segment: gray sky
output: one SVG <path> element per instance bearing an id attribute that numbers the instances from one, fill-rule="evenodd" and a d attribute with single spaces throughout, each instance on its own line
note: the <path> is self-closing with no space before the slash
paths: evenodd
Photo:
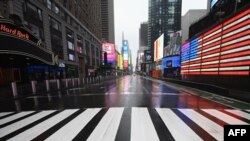
<path id="1" fill-rule="evenodd" d="M 148 0 L 114 0 L 115 31 L 115 43 L 119 52 L 121 52 L 122 40 L 122 32 L 124 32 L 124 39 L 127 39 L 129 43 L 129 48 L 131 49 L 132 55 L 132 61 L 135 68 L 136 63 L 136 59 L 137 51 L 139 47 L 139 32 L 140 24 L 143 22 L 148 21 Z M 182 0 L 182 15 L 183 15 L 190 9 L 206 9 L 207 1 L 208 0 Z"/>

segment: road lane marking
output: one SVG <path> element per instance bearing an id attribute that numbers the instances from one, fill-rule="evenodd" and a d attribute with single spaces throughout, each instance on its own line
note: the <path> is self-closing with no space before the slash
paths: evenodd
<path id="1" fill-rule="evenodd" d="M 116 134 L 118 130 L 119 124 L 120 123 L 124 108 L 110 108 L 106 114 L 104 116 L 91 134 L 87 140 L 88 141 L 97 141 L 95 140 L 110 141 L 115 140 Z"/>
<path id="2" fill-rule="evenodd" d="M 16 140 L 20 141 L 24 141 L 31 140 L 38 136 L 44 132 L 58 123 L 69 116 L 77 111 L 77 109 L 73 109 L 75 110 L 65 110 L 58 114 L 52 117 L 29 129 L 10 139 L 10 141 L 16 141 Z"/>
<path id="3" fill-rule="evenodd" d="M 158 141 L 159 139 L 153 124 L 149 114 L 147 108 L 132 108 L 131 128 L 131 141 Z"/>
<path id="4" fill-rule="evenodd" d="M 243 125 L 241 124 L 245 125 L 249 123 L 247 123 L 242 121 L 236 118 L 230 116 L 224 113 L 214 109 L 203 109 L 201 110 L 223 121 L 229 124 L 236 125 L 238 124 Z"/>
<path id="5" fill-rule="evenodd" d="M 178 117 L 174 112 L 169 109 L 165 108 L 156 108 L 157 111 L 163 121 L 175 140 L 178 140 L 183 141 L 181 140 L 190 141 L 200 141 L 202 140 L 189 126 L 185 124 L 185 122 Z"/>
<path id="6" fill-rule="evenodd" d="M 224 110 L 226 111 L 234 114 L 247 119 L 250 120 L 250 114 L 239 110 L 232 110 L 226 109 L 228 110 Z"/>
<path id="7" fill-rule="evenodd" d="M 32 113 L 34 113 L 34 111 L 24 111 L 26 112 L 21 112 L 13 115 L 0 120 L 0 125 L 2 125 L 9 122 L 17 119 L 23 117 Z"/>
<path id="8" fill-rule="evenodd" d="M 223 127 L 222 127 L 209 119 L 200 114 L 195 111 L 191 109 L 177 109 L 180 111 L 184 114 L 194 122 L 198 124 L 201 127 L 208 133 L 213 136 L 216 140 L 223 140 L 223 131 L 224 133 Z"/>
<path id="9" fill-rule="evenodd" d="M 81 130 L 81 129 L 85 127 L 90 120 L 102 109 L 100 108 L 95 108 L 91 109 L 88 109 L 69 122 L 69 123 L 64 126 L 56 132 L 46 139 L 46 141 L 56 141 L 54 140 L 67 141 L 72 140 Z"/>
<path id="10" fill-rule="evenodd" d="M 4 112 L 0 113 L 0 118 L 7 115 L 14 113 L 12 112 Z"/>
<path id="11" fill-rule="evenodd" d="M 18 122 L 14 123 L 10 125 L 0 129 L 0 138 L 5 136 L 15 131 L 32 123 L 52 113 L 56 111 L 54 110 L 50 110 L 48 111 L 43 111 L 32 116 L 26 118 Z"/>

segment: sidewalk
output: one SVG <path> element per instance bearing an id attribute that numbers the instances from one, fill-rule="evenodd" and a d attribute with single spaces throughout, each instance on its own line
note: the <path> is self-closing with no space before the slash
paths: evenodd
<path id="1" fill-rule="evenodd" d="M 206 91 L 227 97 L 228 97 L 243 101 L 250 103 L 250 92 L 226 88 L 210 84 L 199 83 L 195 82 L 179 80 L 180 79 L 166 78 L 157 78 L 160 80 L 165 81 L 182 85 L 198 89 Z"/>

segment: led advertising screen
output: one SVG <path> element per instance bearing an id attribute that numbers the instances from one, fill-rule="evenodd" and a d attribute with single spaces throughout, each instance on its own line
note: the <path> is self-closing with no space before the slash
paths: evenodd
<path id="1" fill-rule="evenodd" d="M 126 68 L 128 68 L 128 61 L 124 61 L 123 63 L 123 67 Z"/>
<path id="2" fill-rule="evenodd" d="M 119 69 L 123 69 L 123 60 L 122 55 L 118 55 L 119 60 L 117 61 L 119 62 L 118 65 Z"/>
<path id="3" fill-rule="evenodd" d="M 250 57 L 250 41 L 249 43 L 250 36 L 249 23 L 250 9 L 248 9 L 227 20 L 204 33 L 196 37 L 191 39 L 187 42 L 183 44 L 182 49 L 182 54 L 181 71 L 182 75 L 249 75 Z"/>
<path id="4" fill-rule="evenodd" d="M 164 34 L 162 34 L 154 43 L 154 61 L 158 61 L 162 59 L 163 57 L 163 53 L 164 39 Z"/>
<path id="5" fill-rule="evenodd" d="M 107 62 L 113 64 L 115 64 L 116 58 L 115 51 L 115 47 L 113 43 L 103 43 L 102 46 L 102 51 L 105 52 L 107 52 Z M 103 62 L 104 60 L 104 56 L 103 57 Z M 103 53 L 101 54 L 103 55 L 105 54 Z"/>
<path id="6" fill-rule="evenodd" d="M 177 33 L 173 33 L 170 37 L 170 41 L 168 46 L 164 47 L 164 57 L 169 56 L 180 55 L 181 42 L 181 38 L 180 33 L 176 32 Z"/>
<path id="7" fill-rule="evenodd" d="M 152 57 L 151 50 L 145 50 L 144 53 L 144 59 L 145 63 L 151 63 L 152 61 Z"/>
<path id="8" fill-rule="evenodd" d="M 162 63 L 162 68 L 167 68 L 176 67 L 180 67 L 180 56 L 173 56 L 169 57 L 163 58 Z"/>
<path id="9" fill-rule="evenodd" d="M 214 5 L 215 5 L 218 0 L 210 0 L 210 8 L 212 9 Z"/>

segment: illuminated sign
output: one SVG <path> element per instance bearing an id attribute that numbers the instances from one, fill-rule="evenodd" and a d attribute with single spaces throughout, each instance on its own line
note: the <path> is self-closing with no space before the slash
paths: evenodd
<path id="1" fill-rule="evenodd" d="M 1 43 L 0 50 L 0 54 L 4 53 L 4 54 L 8 53 L 9 54 L 17 54 L 26 57 L 30 57 L 40 61 L 44 63 L 52 65 L 56 63 L 55 59 L 54 58 L 54 54 L 50 51 L 44 48 L 38 47 L 41 45 L 42 41 L 40 40 L 23 27 L 18 26 L 13 23 L 10 21 L 5 19 L 1 19 L 0 22 L 0 45 Z"/>
<path id="2" fill-rule="evenodd" d="M 152 61 L 152 57 L 151 50 L 145 50 L 144 53 L 144 59 L 145 63 L 150 63 Z"/>
<path id="3" fill-rule="evenodd" d="M 173 56 L 169 57 L 163 58 L 162 63 L 162 68 L 167 68 L 176 67 L 180 67 L 180 56 Z"/>
<path id="4" fill-rule="evenodd" d="M 163 53 L 164 39 L 164 34 L 162 34 L 154 43 L 154 61 L 158 61 L 163 58 Z"/>
<path id="5" fill-rule="evenodd" d="M 250 9 L 249 9 L 225 21 L 221 24 L 198 36 L 190 40 L 182 45 L 182 50 L 181 75 L 249 75 L 250 57 L 250 28 L 249 26 L 250 22 L 249 18 L 250 14 Z"/>
<path id="6" fill-rule="evenodd" d="M 11 23 L 7 22 L 3 22 L 1 23 L 0 24 L 0 33 L 4 33 L 9 35 L 12 36 L 22 39 L 29 40 L 37 44 L 39 40 L 34 36 L 27 31 L 25 31 L 27 30 L 21 27 L 19 27 Z"/>
<path id="7" fill-rule="evenodd" d="M 128 61 L 124 61 L 123 63 L 123 67 L 126 68 L 128 68 Z"/>
<path id="8" fill-rule="evenodd" d="M 107 62 L 112 64 L 113 66 L 115 64 L 116 58 L 115 51 L 115 47 L 113 43 L 103 43 L 102 46 L 102 51 L 107 53 Z M 104 60 L 104 56 L 103 57 L 103 62 Z M 104 55 L 104 54 L 103 52 L 102 55 Z"/>

